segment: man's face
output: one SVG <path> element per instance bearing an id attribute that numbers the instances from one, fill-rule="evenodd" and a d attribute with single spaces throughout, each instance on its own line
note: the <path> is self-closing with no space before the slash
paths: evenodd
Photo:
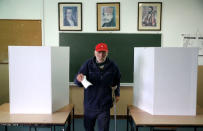
<path id="1" fill-rule="evenodd" d="M 104 23 L 106 23 L 110 22 L 113 18 L 113 8 L 109 7 L 106 7 L 105 9 L 104 7 L 103 18 Z"/>
<path id="2" fill-rule="evenodd" d="M 104 23 L 106 23 L 110 22 L 113 18 L 113 14 L 111 13 L 104 13 L 104 17 L 103 15 L 104 19 L 103 18 Z"/>
<path id="3" fill-rule="evenodd" d="M 70 19 L 72 15 L 72 9 L 67 9 L 66 11 L 66 15 L 67 19 Z"/>
<path id="4" fill-rule="evenodd" d="M 95 51 L 95 55 L 96 59 L 99 63 L 101 63 L 105 61 L 107 56 L 108 56 L 108 52 L 106 51 Z"/>
<path id="5" fill-rule="evenodd" d="M 149 7 L 148 10 L 148 12 L 152 12 L 153 8 L 152 10 L 152 7 Z"/>

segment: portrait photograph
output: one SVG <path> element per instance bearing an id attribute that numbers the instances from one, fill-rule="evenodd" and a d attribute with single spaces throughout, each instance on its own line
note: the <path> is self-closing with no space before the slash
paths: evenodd
<path id="1" fill-rule="evenodd" d="M 120 30 L 120 3 L 116 2 L 118 3 L 97 3 L 97 30 L 100 31 L 116 31 Z"/>
<path id="2" fill-rule="evenodd" d="M 138 5 L 138 30 L 147 31 L 160 31 L 161 29 L 161 19 L 162 3 L 160 2 L 139 2 Z"/>
<path id="3" fill-rule="evenodd" d="M 59 17 L 59 30 L 62 31 L 81 31 L 82 29 L 82 3 L 58 3 Z"/>

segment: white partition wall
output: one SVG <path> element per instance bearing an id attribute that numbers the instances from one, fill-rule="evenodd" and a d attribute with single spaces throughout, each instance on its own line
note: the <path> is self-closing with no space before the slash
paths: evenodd
<path id="1" fill-rule="evenodd" d="M 134 48 L 134 105 L 151 114 L 156 115 L 196 115 L 196 103 L 197 81 L 198 54 L 198 48 L 174 48 L 176 47 L 168 48 L 163 48 L 159 47 L 153 48 L 154 47 L 148 48 Z"/>
<path id="2" fill-rule="evenodd" d="M 20 113 L 25 114 L 49 114 L 63 107 L 69 103 L 69 47 L 53 47 L 31 46 L 9 46 L 9 88 L 10 114 L 16 114 Z"/>

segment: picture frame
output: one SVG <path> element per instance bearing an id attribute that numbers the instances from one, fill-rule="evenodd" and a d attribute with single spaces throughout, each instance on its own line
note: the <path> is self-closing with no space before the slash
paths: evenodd
<path id="1" fill-rule="evenodd" d="M 138 31 L 161 31 L 161 25 L 162 9 L 162 2 L 138 2 Z"/>
<path id="2" fill-rule="evenodd" d="M 82 31 L 82 3 L 58 3 L 58 17 L 59 27 L 59 31 Z"/>
<path id="3" fill-rule="evenodd" d="M 97 31 L 119 31 L 120 29 L 120 2 L 116 2 L 112 3 L 97 3 Z"/>

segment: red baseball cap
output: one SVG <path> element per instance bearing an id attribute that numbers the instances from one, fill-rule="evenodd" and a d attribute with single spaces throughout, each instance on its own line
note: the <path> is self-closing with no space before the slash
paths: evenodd
<path id="1" fill-rule="evenodd" d="M 96 51 L 108 51 L 108 48 L 106 43 L 100 43 L 96 45 L 95 50 Z"/>

